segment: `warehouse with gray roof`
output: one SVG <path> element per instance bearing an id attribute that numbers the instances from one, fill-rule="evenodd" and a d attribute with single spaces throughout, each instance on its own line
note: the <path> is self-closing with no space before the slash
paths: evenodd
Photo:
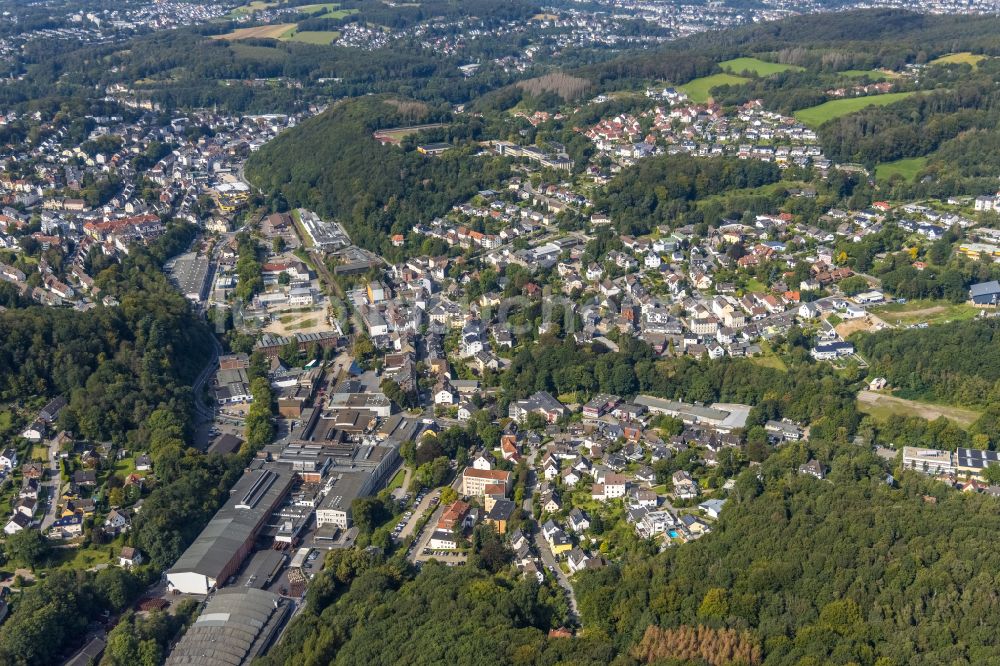
<path id="1" fill-rule="evenodd" d="M 236 573 L 249 553 L 253 550 L 255 542 L 270 515 L 289 492 L 295 474 L 284 466 L 267 465 L 257 462 L 255 468 L 249 469 L 234 486 L 229 499 L 167 573 L 168 589 L 190 594 L 207 594 L 214 588 L 222 586 L 228 578 Z"/>
<path id="2" fill-rule="evenodd" d="M 250 587 L 240 587 L 218 591 L 207 603 L 202 612 L 176 645 L 165 662 L 167 666 L 240 666 L 251 663 L 255 658 L 262 655 L 276 638 L 290 611 L 290 603 L 278 595 Z"/>

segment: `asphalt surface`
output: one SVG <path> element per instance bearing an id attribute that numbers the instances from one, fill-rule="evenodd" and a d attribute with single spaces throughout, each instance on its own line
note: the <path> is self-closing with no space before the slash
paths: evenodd
<path id="1" fill-rule="evenodd" d="M 550 548 L 548 543 L 541 535 L 541 531 L 537 528 L 531 536 L 535 549 L 539 554 L 543 564 L 550 574 L 554 576 L 558 585 L 566 592 L 572 617 L 579 623 L 579 609 L 574 590 L 568 576 L 561 568 Z M 527 457 L 528 473 L 525 496 L 522 507 L 529 515 L 533 515 L 533 496 L 537 480 L 537 475 L 534 468 L 537 450 L 532 450 Z"/>

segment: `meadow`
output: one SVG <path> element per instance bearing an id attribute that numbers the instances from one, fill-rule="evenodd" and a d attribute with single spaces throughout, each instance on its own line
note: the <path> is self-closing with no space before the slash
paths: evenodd
<path id="1" fill-rule="evenodd" d="M 718 63 L 721 69 L 734 74 L 740 74 L 746 71 L 752 72 L 758 76 L 764 77 L 779 73 L 786 71 L 804 71 L 804 68 L 799 66 L 768 62 L 757 58 L 747 57 L 742 57 Z"/>
<path id="2" fill-rule="evenodd" d="M 801 109 L 794 113 L 795 118 L 807 125 L 813 127 L 817 127 L 833 119 L 876 105 L 888 105 L 901 100 L 913 94 L 912 92 L 900 92 L 851 98 L 837 99 L 812 107 Z"/>
<path id="3" fill-rule="evenodd" d="M 708 101 L 711 96 L 709 91 L 715 87 L 725 85 L 737 85 L 748 81 L 745 77 L 738 76 L 726 73 L 721 73 L 695 79 L 681 86 L 680 89 L 686 93 L 690 99 L 698 103 L 704 103 Z"/>
<path id="4" fill-rule="evenodd" d="M 875 173 L 877 181 L 887 181 L 893 176 L 897 174 L 901 176 L 907 181 L 912 181 L 922 168 L 923 169 L 927 162 L 927 157 L 905 158 L 891 162 L 881 163 L 876 166 Z"/>

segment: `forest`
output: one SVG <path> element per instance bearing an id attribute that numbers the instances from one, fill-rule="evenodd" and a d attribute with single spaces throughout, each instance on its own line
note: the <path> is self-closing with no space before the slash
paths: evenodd
<path id="1" fill-rule="evenodd" d="M 242 471 L 245 462 L 237 456 L 205 456 L 189 447 L 192 406 L 191 383 L 209 357 L 208 330 L 194 315 L 185 299 L 171 286 L 161 269 L 163 262 L 190 244 L 192 229 L 186 224 L 173 227 L 148 249 L 136 248 L 121 261 L 100 272 L 94 281 L 105 293 L 117 297 L 122 305 L 81 312 L 32 305 L 0 313 L 0 374 L 4 379 L 1 396 L 5 402 L 21 402 L 40 396 L 51 398 L 62 393 L 70 400 L 57 425 L 89 441 L 110 441 L 129 450 L 150 452 L 157 473 L 127 541 L 149 556 L 152 563 L 131 573 L 115 567 L 96 573 L 54 568 L 13 600 L 11 617 L 0 627 L 0 663 L 25 664 L 53 663 L 82 640 L 90 619 L 126 609 L 164 567 L 171 565 L 228 496 L 229 488 Z M 48 556 L 45 539 L 32 529 L 23 534 L 37 536 L 37 543 L 5 544 L 6 555 L 25 565 L 46 567 Z M 149 631 L 161 639 L 146 638 L 148 650 L 165 647 L 164 629 L 160 626 Z"/>
<path id="2" fill-rule="evenodd" d="M 632 234 L 648 233 L 660 224 L 674 225 L 678 217 L 689 209 L 693 201 L 729 190 L 760 187 L 780 180 L 781 172 L 777 165 L 765 162 L 722 157 L 705 159 L 679 155 L 655 157 L 643 160 L 633 168 L 624 171 L 608 184 L 594 204 L 599 210 L 607 210 L 621 233 Z"/>
<path id="3" fill-rule="evenodd" d="M 328 664 L 356 665 L 378 663 L 438 664 L 445 663 L 478 665 L 507 664 L 609 664 L 615 656 L 612 646 L 600 637 L 577 639 L 547 639 L 546 630 L 559 627 L 566 606 L 563 597 L 548 587 L 510 574 L 493 574 L 474 566 L 452 569 L 441 564 L 429 563 L 418 573 L 400 558 L 386 560 L 367 551 L 332 551 L 324 570 L 309 588 L 306 610 L 291 624 L 282 642 L 260 661 L 263 666 L 324 666 Z"/>
<path id="4" fill-rule="evenodd" d="M 386 561 L 372 552 L 334 553 L 308 594 L 307 610 L 292 624 L 284 640 L 262 661 L 265 665 L 387 662 L 497 664 L 613 663 L 801 664 L 854 663 L 875 666 L 952 663 L 997 664 L 998 618 L 992 576 L 1000 562 L 990 540 L 1000 525 L 996 498 L 955 493 L 945 486 L 911 473 L 902 474 L 900 488 L 887 485 L 884 463 L 867 450 L 852 445 L 814 442 L 785 446 L 758 469 L 742 473 L 713 536 L 656 555 L 627 557 L 622 563 L 576 577 L 584 632 L 572 639 L 546 637 L 544 630 L 555 627 L 554 599 L 544 586 L 471 567 L 456 570 L 430 563 L 417 574 L 397 559 Z M 795 474 L 796 467 L 814 456 L 832 468 L 825 482 Z"/>
<path id="5" fill-rule="evenodd" d="M 371 135 L 377 129 L 418 122 L 434 122 L 449 118 L 447 110 L 416 105 L 423 110 L 422 116 L 403 118 L 399 102 L 388 98 L 370 97 L 334 105 L 322 115 L 306 120 L 294 130 L 283 134 L 252 155 L 246 165 L 246 174 L 253 184 L 285 206 L 310 208 L 325 217 L 334 217 L 341 221 L 356 244 L 380 252 L 389 259 L 400 254 L 388 243 L 391 234 L 408 232 L 416 224 L 444 214 L 456 203 L 495 183 L 508 173 L 508 164 L 504 159 L 474 157 L 474 146 L 459 146 L 438 157 L 430 158 L 416 152 L 379 144 Z"/>
<path id="6" fill-rule="evenodd" d="M 980 319 L 971 321 L 943 324 L 924 329 L 892 330 L 857 335 L 856 342 L 858 350 L 872 365 L 873 376 L 885 376 L 901 397 L 968 406 L 990 406 L 1000 401 L 1000 322 L 994 319 Z"/>
<path id="7" fill-rule="evenodd" d="M 621 650 L 640 641 L 647 626 L 705 625 L 749 632 L 761 643 L 764 664 L 849 663 L 887 665 L 956 663 L 997 664 L 996 603 L 991 580 L 997 554 L 986 544 L 998 526 L 997 499 L 956 493 L 944 485 L 907 473 L 898 489 L 885 484 L 885 471 L 873 453 L 854 447 L 828 447 L 811 443 L 784 448 L 764 463 L 760 480 L 754 470 L 742 473 L 715 535 L 647 560 L 635 560 L 581 577 L 577 590 L 585 625 L 613 637 Z M 825 482 L 792 473 L 810 455 L 826 461 L 832 470 Z M 922 495 L 937 497 L 936 505 L 923 501 Z"/>

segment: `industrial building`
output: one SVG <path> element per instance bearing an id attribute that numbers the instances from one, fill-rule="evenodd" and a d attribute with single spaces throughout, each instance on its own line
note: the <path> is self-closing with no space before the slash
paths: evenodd
<path id="1" fill-rule="evenodd" d="M 223 586 L 229 577 L 235 574 L 254 547 L 255 541 L 271 515 L 288 493 L 294 478 L 292 471 L 283 466 L 267 465 L 255 460 L 256 467 L 247 471 L 233 488 L 229 499 L 167 573 L 168 589 L 190 594 L 208 594 L 212 589 Z"/>
<path id="2" fill-rule="evenodd" d="M 251 587 L 237 587 L 216 592 L 208 601 L 201 613 L 173 649 L 165 662 L 167 666 L 240 666 L 251 663 L 255 658 L 264 654 L 278 635 L 291 610 L 290 602 L 276 594 Z"/>
<path id="3" fill-rule="evenodd" d="M 208 290 L 211 264 L 209 258 L 194 252 L 189 252 L 181 255 L 167 263 L 165 267 L 171 280 L 186 298 L 196 304 L 204 300 Z"/>
<path id="4" fill-rule="evenodd" d="M 654 397 L 646 395 L 639 395 L 634 399 L 634 404 L 645 407 L 653 414 L 665 414 L 680 419 L 685 423 L 691 425 L 698 424 L 710 426 L 720 432 L 727 433 L 745 426 L 751 408 L 747 405 L 732 403 L 717 403 L 709 407 Z"/>

